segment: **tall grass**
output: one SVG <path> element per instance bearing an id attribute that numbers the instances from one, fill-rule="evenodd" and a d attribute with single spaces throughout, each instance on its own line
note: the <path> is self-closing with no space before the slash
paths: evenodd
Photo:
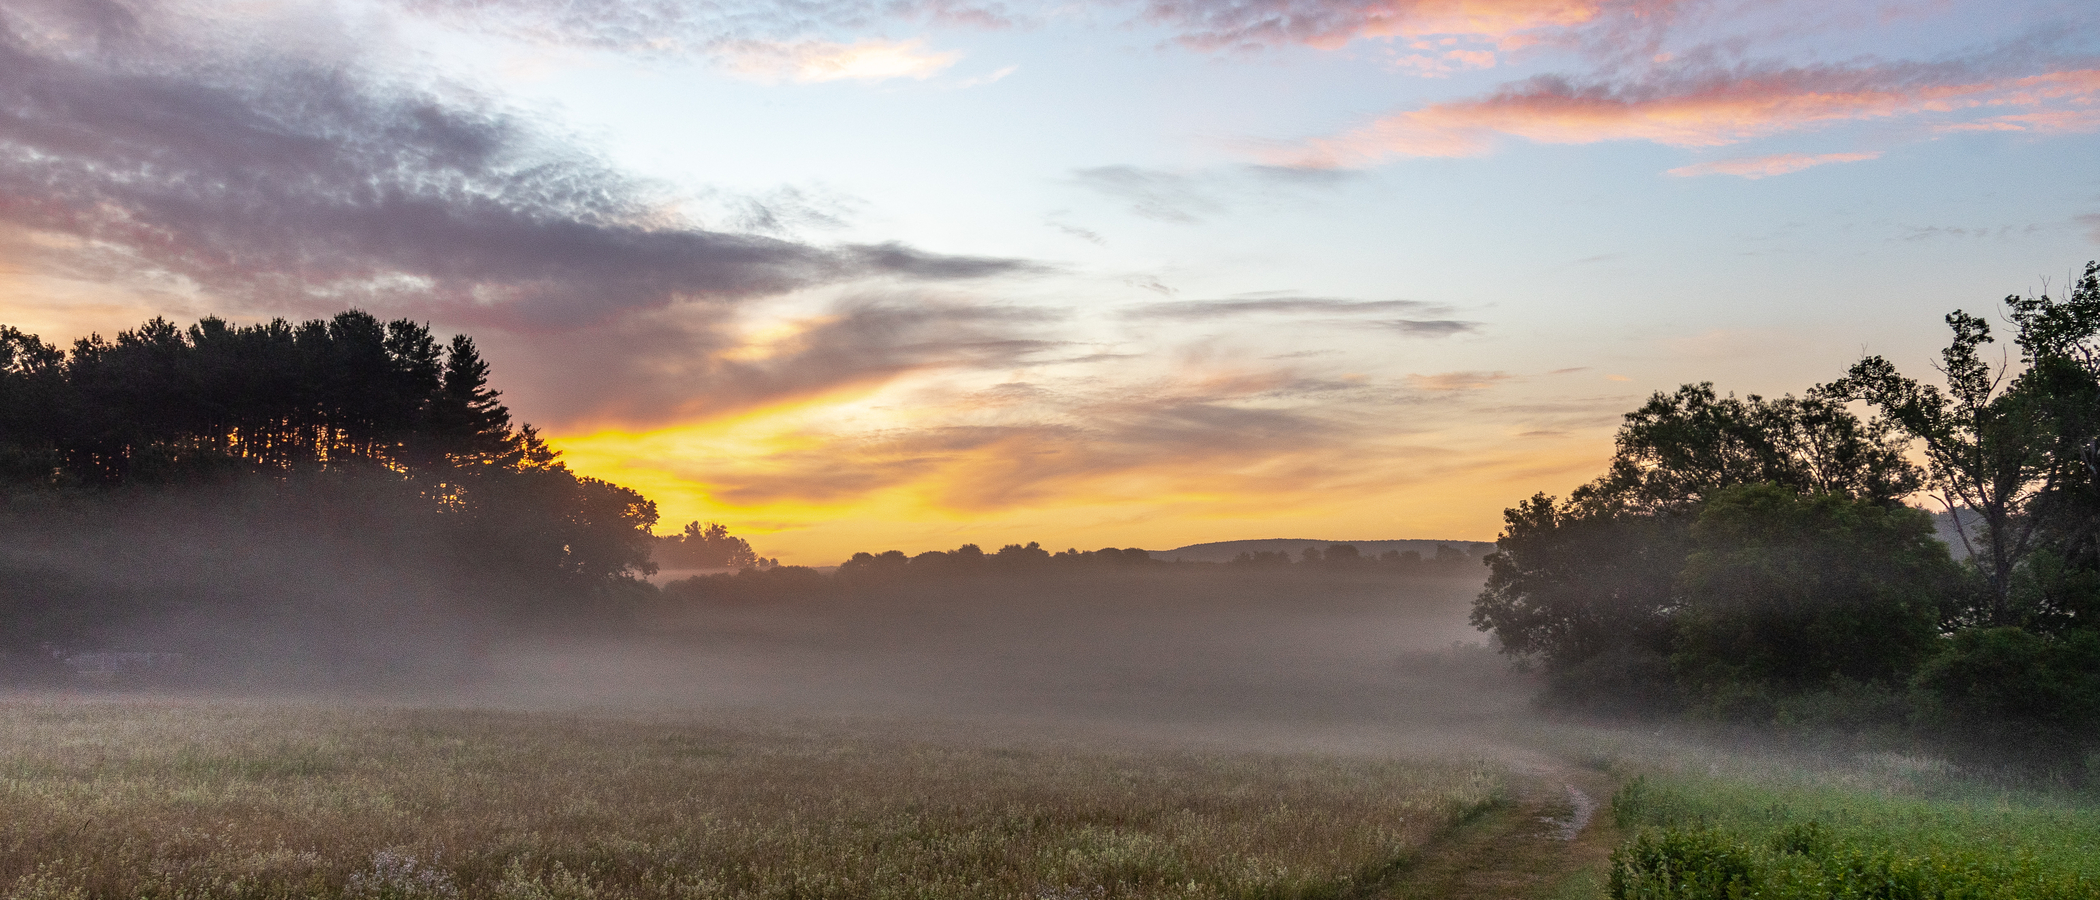
<path id="1" fill-rule="evenodd" d="M 1151 751 L 1044 749 L 817 727 L 489 712 L 187 703 L 16 702 L 0 703 L 0 893 L 11 899 L 336 897 L 381 900 L 614 898 L 1111 898 L 1132 897 L 1313 898 L 1351 896 L 1400 867 L 1425 840 L 1496 802 L 1501 787 L 1486 768 L 1458 762 Z"/>
<path id="2" fill-rule="evenodd" d="M 2073 798 L 2043 796 L 1963 782 L 1927 760 L 1875 759 L 1882 772 L 1857 773 L 1663 773 L 1634 779 L 1614 799 L 1612 807 L 1618 826 L 1636 835 L 1613 855 L 1609 891 L 1614 900 L 1721 898 L 1888 898 L 1989 898 L 2059 900 L 2100 898 L 2100 811 Z"/>

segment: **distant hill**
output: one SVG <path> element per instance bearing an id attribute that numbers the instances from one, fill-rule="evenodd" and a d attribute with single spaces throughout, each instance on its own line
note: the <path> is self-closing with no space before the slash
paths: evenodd
<path id="1" fill-rule="evenodd" d="M 1153 558 L 1168 561 L 1180 560 L 1194 562 L 1227 562 L 1243 552 L 1286 552 L 1296 558 L 1308 547 L 1324 548 L 1336 544 L 1348 544 L 1355 547 L 1361 556 L 1375 557 L 1389 551 L 1416 551 L 1426 558 L 1433 558 L 1439 544 L 1463 551 L 1476 559 L 1492 551 L 1495 545 L 1490 542 L 1450 540 L 1386 540 L 1352 541 L 1298 539 L 1259 539 L 1195 544 L 1164 551 L 1148 551 Z"/>
<path id="2" fill-rule="evenodd" d="M 1966 530 L 1972 543 L 1981 536 L 1983 520 L 1982 514 L 1964 508 L 1960 513 L 1961 528 L 1957 528 L 1954 514 L 1943 510 L 1933 515 L 1937 539 L 1949 546 L 1950 554 L 1957 560 L 1965 559 L 1970 555 L 1962 539 L 1962 532 Z"/>

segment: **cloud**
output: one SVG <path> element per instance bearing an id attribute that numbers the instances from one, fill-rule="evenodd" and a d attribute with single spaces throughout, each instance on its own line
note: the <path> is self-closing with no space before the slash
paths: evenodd
<path id="1" fill-rule="evenodd" d="M 1406 377 L 1408 385 L 1418 390 L 1434 392 L 1456 392 L 1481 390 L 1515 377 L 1502 371 L 1487 372 L 1459 371 L 1429 375 L 1411 374 Z"/>
<path id="2" fill-rule="evenodd" d="M 1414 320 L 1404 319 L 1385 323 L 1389 327 L 1400 331 L 1404 334 L 1413 337 L 1446 337 L 1479 331 L 1482 323 L 1458 320 Z"/>
<path id="3" fill-rule="evenodd" d="M 1435 104 L 1394 114 L 1340 136 L 1314 140 L 1272 162 L 1317 168 L 1360 166 L 1391 157 L 1465 157 L 1486 154 L 1508 136 L 1554 145 L 1636 140 L 1687 148 L 1713 147 L 1844 122 L 1925 117 L 1937 131 L 1979 128 L 2054 133 L 2100 129 L 2100 68 L 2073 68 L 2021 76 L 1983 76 L 1975 73 L 1986 65 L 1891 63 L 1838 66 L 1743 68 L 1679 67 L 1640 81 L 1578 83 L 1556 76 L 1541 76 L 1511 85 L 1484 98 Z M 1980 112 L 1999 113 L 1971 121 L 1959 117 Z"/>
<path id="4" fill-rule="evenodd" d="M 2088 228 L 2087 235 L 2089 240 L 2096 244 L 2100 244 L 2100 214 L 2088 214 L 2077 216 L 2074 220 Z"/>
<path id="5" fill-rule="evenodd" d="M 501 35 L 526 42 L 659 56 L 735 56 L 740 45 L 819 43 L 825 38 L 852 34 L 896 23 L 915 23 L 996 30 L 1013 26 L 1018 18 L 1001 4 L 963 2 L 959 0 L 798 0 L 792 3 L 740 0 L 702 3 L 678 0 L 382 0 L 395 7 L 454 28 Z"/>
<path id="6" fill-rule="evenodd" d="M 930 52 L 923 49 L 923 40 L 887 41 L 870 39 L 847 44 L 810 40 L 780 42 L 747 40 L 727 43 L 712 53 L 718 64 L 740 78 L 766 83 L 789 81 L 806 83 L 842 80 L 878 81 L 899 78 L 926 79 L 946 69 L 962 58 L 959 52 Z"/>
<path id="7" fill-rule="evenodd" d="M 761 194 L 736 197 L 730 201 L 729 226 L 740 232 L 784 236 L 805 228 L 834 229 L 846 227 L 855 212 L 865 204 L 857 198 L 821 190 L 782 186 Z"/>
<path id="8" fill-rule="evenodd" d="M 1782 175 L 1825 164 L 1870 160 L 1881 158 L 1882 152 L 1869 152 L 1810 155 L 1791 153 L 1719 160 L 1669 169 L 1666 174 L 1679 177 L 1690 177 L 1710 175 L 1730 175 L 1753 180 L 1771 176 Z"/>
<path id="9" fill-rule="evenodd" d="M 1052 228 L 1068 235 L 1099 246 L 1106 246 L 1106 241 L 1100 234 L 1089 229 L 1051 219 L 1045 221 L 1045 224 Z"/>
<path id="10" fill-rule="evenodd" d="M 1168 172 L 1125 165 L 1114 165 L 1077 170 L 1073 174 L 1073 181 L 1082 186 L 1127 203 L 1131 212 L 1143 217 L 1165 222 L 1191 224 L 1224 211 L 1224 206 L 1213 198 L 1190 177 Z"/>
<path id="11" fill-rule="evenodd" d="M 1271 497 L 1367 478 L 1359 460 L 1337 450 L 1370 435 L 1370 426 L 1354 424 L 1324 404 L 1303 401 L 1308 387 L 1289 371 L 1279 370 L 1241 378 L 1172 380 L 1110 394 L 1068 394 L 1034 385 L 1010 384 L 938 404 L 943 410 L 974 410 L 981 418 L 870 432 L 803 430 L 778 436 L 779 450 L 752 464 L 728 463 L 694 475 L 707 481 L 712 498 L 742 506 L 850 503 L 882 490 L 909 488 L 934 508 L 977 514 L 1063 501 L 1076 496 L 1111 496 L 1162 502 L 1196 493 L 1213 497 L 1245 492 Z"/>
<path id="12" fill-rule="evenodd" d="M 1314 297 L 1272 296 L 1243 299 L 1163 302 L 1140 306 L 1122 313 L 1126 318 L 1151 319 L 1205 320 L 1246 315 L 1267 314 L 1357 315 L 1442 310 L 1443 306 L 1412 300 L 1367 301 Z"/>
<path id="13" fill-rule="evenodd" d="M 938 256 L 891 243 L 824 248 L 770 237 L 707 231 L 669 212 L 671 200 L 534 122 L 454 89 L 412 86 L 381 77 L 351 61 L 216 49 L 154 8 L 56 0 L 41 6 L 0 9 L 0 223 L 71 238 L 111 278 L 160 278 L 265 306 L 413 308 L 458 322 L 529 328 L 568 327 L 680 302 L 729 303 L 878 274 L 918 279 L 975 278 L 1029 270 L 1019 261 Z"/>
<path id="14" fill-rule="evenodd" d="M 531 396 L 529 415 L 568 430 L 589 427 L 651 428 L 682 421 L 717 418 L 759 408 L 875 388 L 913 373 L 950 369 L 972 371 L 1024 365 L 1067 346 L 1045 333 L 1062 316 L 1049 310 L 974 304 L 966 300 L 911 294 L 858 294 L 839 301 L 823 314 L 799 318 L 754 334 L 740 334 L 706 309 L 675 308 L 653 311 L 596 327 L 501 338 L 496 349 L 535 359 L 569 359 L 574 365 L 507 368 L 520 397 Z"/>
<path id="15" fill-rule="evenodd" d="M 1905 232 L 1899 239 L 1911 242 L 1918 242 L 1942 238 L 1965 239 L 2006 239 L 2028 237 L 2042 233 L 2046 229 L 2038 223 L 2030 223 L 2023 226 L 2007 224 L 1995 228 L 1984 226 L 1965 227 L 1957 226 L 1902 226 Z"/>
<path id="16" fill-rule="evenodd" d="M 1620 27 L 1666 19 L 1685 0 L 1149 0 L 1143 14 L 1147 20 L 1176 30 L 1179 44 L 1206 51 L 1263 49 L 1294 45 L 1336 50 L 1354 40 L 1448 35 L 1473 37 L 1512 47 L 1547 39 L 1583 27 Z"/>
<path id="17" fill-rule="evenodd" d="M 964 79 L 957 83 L 956 87 L 967 89 L 997 82 L 1013 74 L 1019 70 L 1019 65 L 1009 65 L 989 73 Z"/>

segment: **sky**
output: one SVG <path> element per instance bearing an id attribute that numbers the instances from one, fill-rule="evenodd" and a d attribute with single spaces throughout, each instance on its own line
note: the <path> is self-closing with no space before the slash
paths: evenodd
<path id="1" fill-rule="evenodd" d="M 2100 250 L 2100 24 L 2086 0 L 1818 0 L 1102 0 L 1038 4 L 941 0 L 0 0 L 0 320 L 58 343 L 166 318 L 307 319 L 354 307 L 475 337 L 516 417 L 537 426 L 577 472 L 638 488 L 660 505 L 663 531 L 715 520 L 787 563 L 832 565 L 853 552 L 1005 544 L 1151 547 L 1248 538 L 1493 540 L 1507 506 L 1599 475 L 1622 413 L 1684 382 L 1773 397 L 1834 378 L 1865 352 L 1926 376 L 1954 308 L 1996 316 L 1999 297 L 2054 287 Z"/>

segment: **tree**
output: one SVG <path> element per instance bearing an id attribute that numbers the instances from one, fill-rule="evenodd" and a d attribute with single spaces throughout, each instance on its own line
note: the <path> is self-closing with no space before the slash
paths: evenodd
<path id="1" fill-rule="evenodd" d="M 658 540 L 657 557 L 661 563 L 673 568 L 768 568 L 773 561 L 760 558 L 746 540 L 729 534 L 726 525 L 710 522 L 704 526 L 696 520 L 685 526 L 680 534 L 663 537 Z"/>
<path id="2" fill-rule="evenodd" d="M 1606 474 L 1584 491 L 1634 510 L 1652 511 L 1693 505 L 1721 490 L 1744 484 L 1778 484 L 1803 493 L 1834 493 L 1890 505 L 1915 492 L 1922 484 L 1921 473 L 1903 458 L 1904 442 L 1891 423 L 1882 420 L 1862 421 L 1835 399 L 1821 395 L 1766 400 L 1758 395 L 1717 397 L 1711 382 L 1681 386 L 1674 394 L 1655 393 L 1641 408 L 1627 414 L 1616 439 L 1617 451 Z"/>
<path id="3" fill-rule="evenodd" d="M 1503 653 L 1540 660 L 1549 671 L 1569 671 L 1588 660 L 1623 648 L 1659 655 L 1667 651 L 1673 581 L 1686 554 L 1686 532 L 1677 516 L 1627 514 L 1613 507 L 1572 501 L 1563 503 L 1539 493 L 1518 506 L 1504 511 L 1505 525 L 1496 553 L 1487 556 L 1488 582 L 1471 608 L 1470 623 L 1494 635 Z"/>
<path id="4" fill-rule="evenodd" d="M 1705 504 L 1690 531 L 1692 546 L 1677 580 L 1683 607 L 1675 613 L 1672 665 L 1682 680 L 1707 697 L 1747 689 L 1761 693 L 1788 694 L 1829 686 L 1837 679 L 1896 687 L 1937 649 L 1941 607 L 1960 574 L 1924 511 L 1829 493 L 1803 495 L 1778 484 L 1751 484 L 1722 490 Z"/>
<path id="5" fill-rule="evenodd" d="M 461 594 L 491 594 L 549 608 L 636 586 L 649 571 L 655 506 L 633 490 L 572 473 L 529 425 L 513 426 L 471 338 L 460 335 L 441 345 L 425 325 L 348 310 L 327 319 L 239 326 L 213 317 L 184 329 L 158 317 L 108 340 L 96 334 L 77 340 L 68 354 L 14 328 L 0 327 L 0 476 L 16 494 L 34 494 L 39 502 L 92 506 L 95 496 L 210 485 L 219 497 L 237 495 L 231 487 L 267 485 L 279 506 L 293 507 L 338 493 L 369 493 L 400 514 L 391 528 L 449 552 Z"/>
<path id="6" fill-rule="evenodd" d="M 2030 555 L 2048 541 L 2047 529 L 2053 525 L 2057 544 L 2080 547 L 2089 556 L 2094 535 L 2096 403 L 2100 403 L 2100 369 L 2090 342 L 2100 330 L 2100 268 L 2090 262 L 2067 298 L 2007 296 L 2022 354 L 2020 371 L 1984 360 L 1981 348 L 1994 341 L 1988 321 L 1958 310 L 1945 317 L 1954 337 L 1940 355 L 1946 390 L 1908 378 L 1881 356 L 1866 356 L 1838 381 L 1817 390 L 1824 396 L 1865 401 L 1883 412 L 1925 455 L 1930 485 L 1942 505 L 1957 517 L 1972 513 L 1981 520 L 1979 531 L 1962 528 L 1961 539 L 1986 584 L 1982 601 L 1966 614 L 1972 624 L 1999 626 L 2026 624 L 2035 613 L 2015 602 L 2020 570 Z"/>
<path id="7" fill-rule="evenodd" d="M 1918 485 L 1922 476 L 1901 456 L 1901 443 L 1887 423 L 1862 421 L 1831 398 L 1718 397 L 1709 382 L 1654 394 L 1642 407 L 1626 415 L 1606 474 L 1574 491 L 1565 503 L 1541 494 L 1505 512 L 1505 529 L 1487 563 L 1491 574 L 1471 613 L 1474 626 L 1493 633 L 1505 653 L 1538 659 L 1553 671 L 1569 672 L 1589 658 L 1620 651 L 1657 657 L 1668 651 L 1672 617 L 1681 604 L 1675 579 L 1691 549 L 1690 529 L 1700 507 L 1716 495 L 1744 485 L 1773 484 L 1793 492 L 1826 493 L 1877 505 L 1892 505 Z"/>

